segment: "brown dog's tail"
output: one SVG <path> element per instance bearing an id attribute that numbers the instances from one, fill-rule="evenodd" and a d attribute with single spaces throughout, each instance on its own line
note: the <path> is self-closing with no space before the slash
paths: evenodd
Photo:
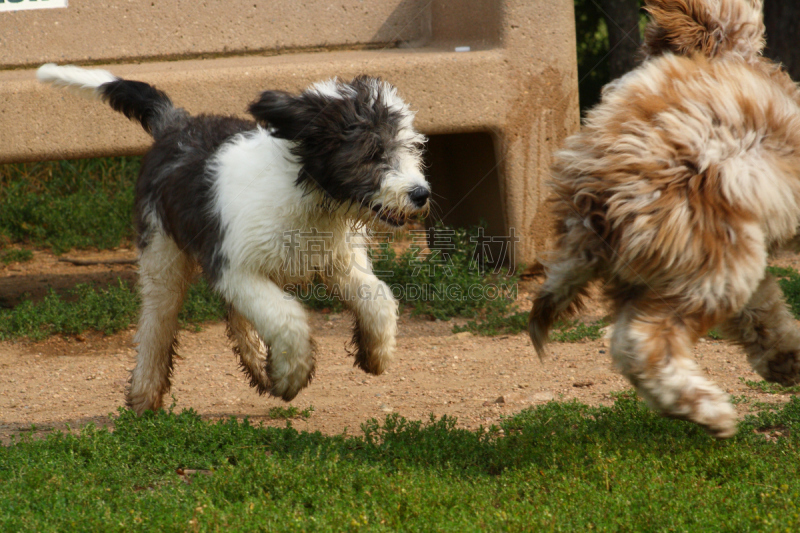
<path id="1" fill-rule="evenodd" d="M 645 30 L 644 52 L 649 56 L 655 56 L 670 52 L 679 55 L 688 55 L 699 53 L 710 58 L 726 54 L 736 54 L 748 59 L 761 54 L 765 45 L 765 32 L 762 13 L 762 0 L 646 0 L 646 10 L 651 18 Z"/>
<path id="2" fill-rule="evenodd" d="M 585 255 L 580 254 L 552 264 L 548 268 L 547 279 L 541 288 L 534 302 L 528 321 L 529 333 L 534 347 L 540 359 L 546 355 L 545 346 L 553 324 L 574 314 L 583 307 L 583 300 L 587 292 L 587 284 L 596 277 L 593 261 L 588 261 Z"/>

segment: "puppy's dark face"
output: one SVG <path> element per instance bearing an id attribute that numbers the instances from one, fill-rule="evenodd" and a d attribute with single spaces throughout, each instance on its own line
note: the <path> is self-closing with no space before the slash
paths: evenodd
<path id="1" fill-rule="evenodd" d="M 293 151 L 299 158 L 303 168 L 297 179 L 298 186 L 319 188 L 331 200 L 340 204 L 351 204 L 361 207 L 360 216 L 393 228 L 403 226 L 410 216 L 427 210 L 430 188 L 421 171 L 421 151 L 425 138 L 413 129 L 413 114 L 398 96 L 394 87 L 378 79 L 362 76 L 346 84 L 333 80 L 316 84 L 297 96 L 282 91 L 266 91 L 249 108 L 251 114 L 277 137 L 296 142 Z"/>

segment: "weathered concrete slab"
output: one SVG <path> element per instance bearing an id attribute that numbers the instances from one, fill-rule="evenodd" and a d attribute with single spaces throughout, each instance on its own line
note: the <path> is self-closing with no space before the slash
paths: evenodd
<path id="1" fill-rule="evenodd" d="M 485 175 L 498 178 L 506 231 L 513 227 L 521 240 L 515 259 L 531 265 L 545 244 L 551 226 L 543 205 L 542 183 L 548 174 L 552 151 L 579 126 L 576 56 L 572 0 L 378 0 L 371 2 L 344 0 L 335 5 L 317 0 L 302 1 L 154 2 L 127 0 L 70 0 L 70 8 L 0 14 L 0 130 L 3 134 L 0 162 L 143 153 L 150 141 L 139 127 L 101 105 L 36 84 L 35 67 L 44 62 L 88 64 L 106 68 L 120 76 L 149 82 L 168 92 L 176 104 L 196 113 L 243 113 L 248 103 L 263 89 L 300 90 L 312 82 L 333 76 L 348 78 L 363 73 L 382 76 L 394 83 L 417 113 L 417 126 L 426 134 L 488 132 L 494 142 L 494 169 Z M 454 198 L 450 204 L 475 207 L 481 204 Z M 470 46 L 470 52 L 454 52 L 455 46 Z"/>

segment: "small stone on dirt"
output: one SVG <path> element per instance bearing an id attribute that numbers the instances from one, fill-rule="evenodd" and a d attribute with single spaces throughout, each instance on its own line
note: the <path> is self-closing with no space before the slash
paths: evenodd
<path id="1" fill-rule="evenodd" d="M 492 400 L 484 402 L 483 406 L 488 406 L 500 404 L 505 404 L 506 400 L 504 396 L 499 396 L 496 400 Z"/>
<path id="2" fill-rule="evenodd" d="M 461 332 L 445 337 L 442 341 L 442 343 L 458 342 L 458 341 L 466 339 L 472 336 L 472 333 L 467 331 L 463 331 L 465 332 Z"/>
<path id="3" fill-rule="evenodd" d="M 553 393 L 549 391 L 544 391 L 531 395 L 528 399 L 532 402 L 546 402 L 551 401 L 555 399 L 555 397 Z"/>

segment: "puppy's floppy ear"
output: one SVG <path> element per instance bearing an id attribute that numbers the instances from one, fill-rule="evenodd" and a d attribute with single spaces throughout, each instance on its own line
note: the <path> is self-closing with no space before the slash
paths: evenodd
<path id="1" fill-rule="evenodd" d="M 307 109 L 302 98 L 283 91 L 264 91 L 257 100 L 250 104 L 248 111 L 259 123 L 267 127 L 273 128 L 276 137 L 292 140 L 301 138 L 304 128 L 308 125 Z"/>

